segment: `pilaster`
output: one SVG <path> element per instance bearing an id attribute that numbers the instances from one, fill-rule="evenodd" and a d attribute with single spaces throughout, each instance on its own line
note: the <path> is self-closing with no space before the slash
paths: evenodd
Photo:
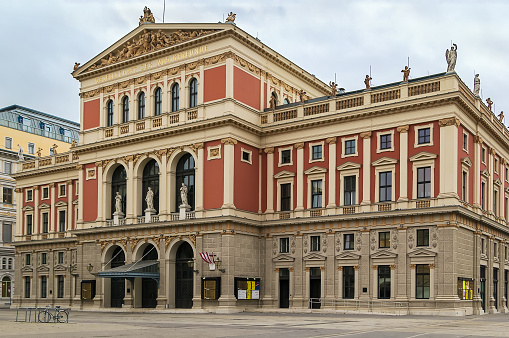
<path id="1" fill-rule="evenodd" d="M 459 198 L 457 191 L 458 185 L 458 128 L 461 122 L 455 117 L 439 120 L 440 132 L 440 154 L 439 158 L 440 162 L 439 191 L 438 197 L 450 197 Z"/>
<path id="2" fill-rule="evenodd" d="M 367 131 L 369 132 L 364 132 L 359 135 L 363 140 L 363 164 L 362 169 L 363 173 L 362 178 L 363 176 L 363 198 L 361 204 L 363 205 L 367 205 L 371 204 L 370 190 L 371 188 L 371 131 Z"/>
<path id="3" fill-rule="evenodd" d="M 336 166 L 336 158 L 337 154 L 336 149 L 337 137 L 331 137 L 326 139 L 329 146 L 329 155 L 328 186 L 328 201 L 327 208 L 334 208 L 337 206 L 336 201 L 336 177 L 337 173 Z"/>
<path id="4" fill-rule="evenodd" d="M 294 145 L 297 150 L 296 161 L 297 161 L 296 186 L 295 188 L 297 192 L 296 194 L 297 200 L 295 211 L 298 212 L 302 212 L 304 209 L 304 203 L 303 205 L 304 197 L 304 190 L 303 185 L 305 184 L 304 179 L 304 144 L 305 143 L 301 142 Z M 302 215 L 299 213 L 295 216 L 299 217 L 299 214 Z"/>
<path id="5" fill-rule="evenodd" d="M 224 145 L 224 170 L 223 174 L 224 180 L 223 202 L 222 209 L 235 209 L 234 200 L 234 150 L 237 143 L 236 139 L 230 138 L 226 138 L 221 140 Z"/>
<path id="6" fill-rule="evenodd" d="M 267 155 L 267 202 L 266 213 L 273 213 L 274 209 L 273 208 L 274 204 L 273 200 L 274 196 L 273 186 L 274 182 L 274 148 L 270 147 L 271 148 L 265 148 L 264 151 Z"/>
<path id="7" fill-rule="evenodd" d="M 408 201 L 408 188 L 407 184 L 408 180 L 408 135 L 409 125 L 404 125 L 406 126 L 401 126 L 396 129 L 399 133 L 400 141 L 400 159 L 399 163 L 400 173 L 399 177 L 400 179 L 400 190 L 399 197 L 398 201 Z"/>

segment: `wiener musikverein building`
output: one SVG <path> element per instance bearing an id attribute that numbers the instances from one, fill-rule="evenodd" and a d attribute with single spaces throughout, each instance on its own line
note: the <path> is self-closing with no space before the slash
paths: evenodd
<path id="1" fill-rule="evenodd" d="M 81 111 L 79 144 L 68 152 L 25 161 L 17 174 L 16 260 L 14 306 L 60 305 L 81 308 L 186 308 L 226 311 L 281 308 L 378 309 L 389 312 L 456 315 L 507 312 L 508 251 L 509 131 L 453 71 L 374 87 L 339 93 L 232 23 L 194 24 L 153 23 L 148 14 L 139 26 L 71 74 L 80 82 Z"/>

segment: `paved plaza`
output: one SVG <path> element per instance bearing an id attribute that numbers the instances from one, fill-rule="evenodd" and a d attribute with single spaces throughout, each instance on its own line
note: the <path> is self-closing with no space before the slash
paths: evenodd
<path id="1" fill-rule="evenodd" d="M 509 337 L 509 314 L 501 314 L 478 316 L 455 317 L 407 316 L 394 316 L 323 313 L 241 313 L 231 314 L 128 312 L 88 312 L 77 311 L 71 312 L 69 324 L 52 324 L 15 322 L 16 310 L 0 309 L 0 336 L 35 337 L 105 337 L 252 337 L 378 337 L 449 337 Z"/>

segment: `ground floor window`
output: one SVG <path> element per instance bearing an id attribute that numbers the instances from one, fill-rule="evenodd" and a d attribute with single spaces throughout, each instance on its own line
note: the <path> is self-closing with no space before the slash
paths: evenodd
<path id="1" fill-rule="evenodd" d="M 25 276 L 25 298 L 30 298 L 30 287 L 31 285 L 30 280 L 30 276 Z"/>
<path id="2" fill-rule="evenodd" d="M 390 299 L 391 279 L 391 273 L 390 266 L 386 265 L 381 265 L 379 266 L 378 267 L 378 298 L 381 299 Z"/>
<path id="3" fill-rule="evenodd" d="M 352 266 L 344 266 L 343 269 L 343 298 L 346 299 L 353 299 L 354 297 L 355 285 L 355 274 L 354 267 Z"/>
<path id="4" fill-rule="evenodd" d="M 494 305 L 497 310 L 498 308 L 498 277 L 499 269 L 497 268 L 493 268 L 493 296 L 495 301 Z"/>
<path id="5" fill-rule="evenodd" d="M 6 276 L 2 278 L 2 289 L 1 294 L 2 298 L 10 298 L 11 294 L 11 281 L 9 277 L 7 276 Z"/>
<path id="6" fill-rule="evenodd" d="M 60 275 L 58 276 L 57 277 L 57 297 L 59 298 L 63 298 L 64 296 L 64 276 Z"/>
<path id="7" fill-rule="evenodd" d="M 486 278 L 486 268 L 485 266 L 481 266 L 480 269 L 480 289 L 481 305 L 484 311 L 485 309 L 486 311 L 485 305 L 486 293 L 485 295 L 486 286 L 485 288 Z"/>
<path id="8" fill-rule="evenodd" d="M 416 265 L 416 299 L 429 299 L 430 295 L 430 269 L 428 265 Z"/>
<path id="9" fill-rule="evenodd" d="M 46 298 L 47 296 L 47 277 L 45 276 L 41 276 L 41 298 Z"/>

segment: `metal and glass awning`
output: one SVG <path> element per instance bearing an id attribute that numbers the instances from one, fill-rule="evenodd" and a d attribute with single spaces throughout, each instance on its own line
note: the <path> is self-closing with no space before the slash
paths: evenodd
<path id="1" fill-rule="evenodd" d="M 159 280 L 160 275 L 159 272 L 159 262 L 155 260 L 146 260 L 124 265 L 103 271 L 97 273 L 98 276 L 104 278 L 125 278 L 129 279 L 136 278 L 149 278 Z"/>

